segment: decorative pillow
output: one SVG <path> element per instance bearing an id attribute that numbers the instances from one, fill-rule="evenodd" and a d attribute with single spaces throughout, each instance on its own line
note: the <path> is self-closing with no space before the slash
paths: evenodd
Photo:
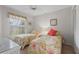
<path id="1" fill-rule="evenodd" d="M 56 36 L 57 30 L 53 29 L 50 29 L 48 33 L 49 36 Z"/>
<path id="2" fill-rule="evenodd" d="M 39 37 L 40 36 L 40 32 L 36 31 L 33 31 L 32 34 L 35 34 L 36 37 Z"/>

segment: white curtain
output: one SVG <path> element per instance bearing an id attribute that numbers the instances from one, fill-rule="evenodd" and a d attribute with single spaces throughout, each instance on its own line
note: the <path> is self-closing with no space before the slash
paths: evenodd
<path id="1" fill-rule="evenodd" d="M 25 26 L 26 18 L 19 16 L 11 14 L 9 14 L 9 19 L 10 31 L 10 35 L 11 35 L 24 34 L 25 32 Z"/>

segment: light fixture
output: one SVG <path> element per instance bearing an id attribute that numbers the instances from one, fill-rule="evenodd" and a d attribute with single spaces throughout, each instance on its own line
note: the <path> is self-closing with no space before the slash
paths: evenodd
<path id="1" fill-rule="evenodd" d="M 36 10 L 37 8 L 37 6 L 36 5 L 32 5 L 29 7 L 33 10 Z"/>

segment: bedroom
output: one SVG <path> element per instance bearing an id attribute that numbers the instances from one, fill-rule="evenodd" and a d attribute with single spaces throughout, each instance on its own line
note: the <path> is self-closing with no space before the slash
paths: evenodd
<path id="1" fill-rule="evenodd" d="M 1 45 L 3 46 L 0 48 L 0 53 L 5 54 L 6 52 L 7 54 L 11 54 L 12 53 L 13 54 L 14 53 L 14 54 L 17 54 L 17 53 L 23 53 L 24 54 L 24 53 L 28 53 L 26 51 L 30 50 L 30 53 L 29 54 L 31 54 L 31 53 L 37 53 L 39 54 L 42 53 L 44 54 L 49 52 L 49 53 L 59 53 L 59 54 L 62 53 L 62 54 L 64 53 L 64 54 L 69 53 L 69 54 L 74 54 L 75 52 L 74 52 L 74 47 L 75 45 L 74 45 L 74 24 L 73 24 L 74 23 L 74 13 L 75 13 L 75 6 L 72 5 L 3 5 L 3 6 L 0 6 L 0 37 L 1 37 Z M 43 49 L 41 49 L 41 51 L 40 52 L 38 48 L 35 51 L 31 51 L 32 47 L 31 47 L 32 45 L 35 46 L 35 45 L 33 45 L 33 42 L 35 39 L 39 39 L 39 40 L 34 41 L 37 43 L 36 45 L 39 45 L 40 48 L 40 44 L 38 44 L 40 42 L 40 40 L 44 43 L 41 39 L 44 39 L 45 40 L 45 44 L 44 45 L 41 45 L 42 46 L 42 48 L 44 48 L 47 49 L 47 50 L 43 50 Z M 48 42 L 50 44 L 51 43 L 51 40 L 50 41 L 49 40 L 46 42 L 46 40 L 45 39 L 47 38 L 50 38 L 51 39 L 53 37 L 53 39 L 59 38 L 60 37 L 60 39 L 56 39 L 60 41 L 57 41 L 58 43 L 57 44 L 58 44 L 57 47 L 59 47 L 59 49 L 58 48 L 56 49 L 56 48 L 54 48 L 54 46 L 50 47 L 50 45 L 49 46 L 47 46 L 48 45 Z M 53 52 L 50 52 L 52 50 L 47 48 L 51 48 L 54 49 Z M 9 43 L 9 38 L 11 40 Z M 53 40 L 53 45 L 55 40 Z M 52 30 L 54 33 L 52 34 Z M 30 46 L 29 48 L 26 47 Z M 3 42 L 6 41 L 6 43 Z M 19 21 L 18 19 L 20 19 Z M 49 50 L 48 52 L 47 50 Z M 51 37 L 48 37 L 51 36 Z M 8 39 L 8 40 L 5 40 Z M 64 49 L 64 50 L 61 50 Z M 48 35 L 50 35 L 48 36 Z M 57 35 L 57 37 L 56 36 Z M 58 37 L 58 36 L 60 36 Z M 42 38 L 40 39 L 40 38 Z M 11 42 L 11 41 L 13 41 Z M 60 45 L 58 46 L 58 45 Z M 15 47 L 17 47 L 15 48 Z M 21 24 L 20 24 L 21 23 Z M 56 32 L 56 33 L 55 32 Z M 52 35 L 53 35 L 53 36 Z M 42 37 L 43 36 L 43 37 Z M 4 43 L 4 44 L 3 44 Z M 41 43 L 42 44 L 42 43 Z M 10 46 L 11 45 L 11 46 Z M 63 46 L 63 47 L 62 47 Z M 5 49 L 6 48 L 6 49 Z M 62 52 L 63 51 L 63 52 Z"/>

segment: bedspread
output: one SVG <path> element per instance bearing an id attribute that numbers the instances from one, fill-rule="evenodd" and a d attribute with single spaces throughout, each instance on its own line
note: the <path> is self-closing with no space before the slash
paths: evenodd
<path id="1" fill-rule="evenodd" d="M 34 38 L 35 40 L 35 35 L 33 34 L 23 34 L 19 35 L 16 35 L 14 39 L 12 40 L 15 42 L 20 45 L 23 50 L 25 46 L 29 44 L 30 44 L 30 43 Z"/>
<path id="2" fill-rule="evenodd" d="M 27 50 L 29 54 L 60 54 L 61 52 L 62 43 L 61 45 L 62 41 L 62 40 L 61 36 L 51 36 L 45 35 L 43 36 L 42 36 L 39 38 L 33 40 L 28 48 L 28 50 Z"/>

